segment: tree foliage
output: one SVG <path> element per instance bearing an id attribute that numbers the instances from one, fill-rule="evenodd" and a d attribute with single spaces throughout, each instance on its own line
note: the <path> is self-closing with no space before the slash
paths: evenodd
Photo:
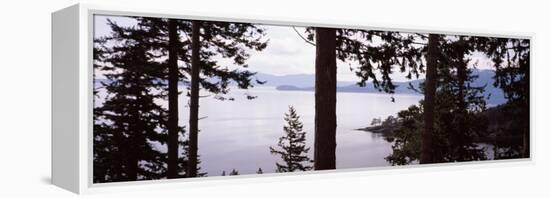
<path id="1" fill-rule="evenodd" d="M 509 137 L 517 137 L 515 138 L 506 138 L 506 141 L 497 141 L 493 143 L 503 151 L 495 150 L 496 157 L 511 158 L 520 156 L 525 158 L 530 156 L 530 85 L 530 39 L 480 37 L 476 39 L 477 43 L 477 49 L 487 55 L 492 61 L 496 70 L 494 79 L 495 79 L 494 86 L 501 88 L 508 100 L 508 104 L 501 107 L 502 112 L 506 112 L 511 116 L 525 119 L 519 119 L 513 122 L 516 127 L 505 126 L 507 122 L 500 122 L 502 127 L 493 128 L 500 136 Z M 516 141 L 509 141 L 521 136 L 522 142 L 519 147 Z M 503 156 L 498 155 L 502 152 Z M 513 153 L 519 153 L 517 156 Z"/>
<path id="2" fill-rule="evenodd" d="M 166 156 L 152 145 L 166 143 L 166 133 L 164 129 L 166 124 L 166 109 L 153 101 L 166 97 L 161 93 L 155 93 L 165 85 L 159 78 L 163 66 L 151 61 L 153 55 L 149 53 L 148 45 L 144 45 L 147 39 L 144 35 L 145 30 L 140 27 L 121 27 L 111 21 L 109 24 L 113 32 L 111 36 L 98 40 L 94 46 L 95 50 L 94 61 L 96 67 L 106 79 L 98 85 L 107 92 L 103 97 L 104 102 L 102 106 L 94 108 L 94 182 L 119 181 L 125 181 L 161 178 L 165 176 L 165 164 Z"/>
<path id="3" fill-rule="evenodd" d="M 278 148 L 270 147 L 270 152 L 275 155 L 279 155 L 283 161 L 283 163 L 276 163 L 276 172 L 286 172 L 305 171 L 310 170 L 313 168 L 310 163 L 312 163 L 307 154 L 310 148 L 306 146 L 306 140 L 305 138 L 306 132 L 302 131 L 303 129 L 303 125 L 300 121 L 300 116 L 298 116 L 294 108 L 291 105 L 289 108 L 289 112 L 285 114 L 285 120 L 287 124 L 283 128 L 285 135 L 279 138 L 278 145 L 277 143 Z"/>
<path id="4" fill-rule="evenodd" d="M 267 42 L 263 41 L 263 30 L 251 24 L 239 23 L 233 23 L 206 21 L 192 21 L 191 26 L 191 83 L 189 95 L 190 97 L 190 118 L 189 158 L 188 171 L 190 176 L 195 176 L 197 169 L 198 131 L 199 85 L 213 93 L 217 94 L 217 99 L 223 100 L 227 99 L 219 94 L 226 94 L 229 90 L 228 86 L 230 81 L 235 82 L 239 88 L 246 89 L 253 86 L 251 83 L 251 78 L 255 73 L 245 70 L 241 71 L 237 70 L 229 70 L 227 66 L 221 66 L 214 57 L 228 58 L 233 60 L 233 64 L 238 66 L 247 67 L 246 61 L 249 56 L 247 50 L 251 49 L 261 51 L 267 46 Z M 217 79 L 217 83 L 207 80 L 200 80 L 201 72 L 205 77 Z M 247 99 L 254 99 L 254 96 L 246 95 Z M 262 82 L 257 80 L 258 84 Z"/>
<path id="5" fill-rule="evenodd" d="M 358 85 L 365 87 L 370 80 L 374 87 L 381 91 L 393 94 L 396 87 L 392 82 L 391 75 L 396 72 L 406 73 L 406 77 L 410 79 L 414 78 L 418 78 L 425 68 L 425 62 L 423 54 L 425 54 L 426 36 L 422 34 L 396 32 L 394 31 L 384 31 L 353 29 L 336 29 L 336 51 L 337 59 L 349 64 L 350 69 L 360 78 Z M 311 42 L 315 40 L 314 28 L 306 28 L 307 40 Z M 358 65 L 357 67 L 352 65 Z"/>
<path id="6" fill-rule="evenodd" d="M 229 176 L 238 175 L 240 175 L 238 171 L 239 170 L 233 169 L 232 170 L 229 174 Z"/>
<path id="7" fill-rule="evenodd" d="M 434 104 L 434 130 L 432 135 L 431 154 L 431 161 L 436 163 L 443 162 L 486 160 L 485 152 L 475 141 L 487 130 L 488 122 L 481 114 L 486 108 L 485 100 L 483 95 L 484 87 L 476 87 L 472 85 L 477 76 L 472 74 L 472 69 L 467 66 L 471 60 L 465 57 L 474 51 L 473 38 L 461 36 L 446 36 L 443 41 L 438 59 L 437 86 Z M 424 129 L 424 100 L 418 106 L 414 105 L 405 110 L 398 113 L 398 121 L 401 125 L 394 133 L 394 137 L 389 139 L 393 142 L 393 153 L 385 159 L 395 165 L 402 165 L 412 163 L 420 159 L 419 151 L 422 144 L 420 137 Z"/>

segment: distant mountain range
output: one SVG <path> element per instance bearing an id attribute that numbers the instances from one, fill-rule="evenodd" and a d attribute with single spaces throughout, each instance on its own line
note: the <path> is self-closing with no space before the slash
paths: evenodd
<path id="1" fill-rule="evenodd" d="M 306 87 L 313 87 L 315 83 L 315 75 L 313 74 L 304 74 L 284 75 L 280 76 L 262 73 L 258 73 L 254 76 L 258 79 L 262 81 L 267 81 L 267 83 L 263 85 L 268 86 L 273 86 L 278 87 L 276 86 L 290 85 L 303 88 Z M 346 86 L 355 84 L 355 82 L 339 81 L 338 82 L 338 86 Z"/>
<path id="2" fill-rule="evenodd" d="M 274 86 L 277 90 L 284 91 L 314 91 L 315 78 L 314 74 L 308 74 L 286 75 L 281 76 L 259 73 L 254 76 L 261 81 L 266 81 L 265 86 Z M 494 70 L 481 70 L 475 69 L 472 74 L 479 76 L 471 85 L 477 87 L 486 85 L 484 94 L 489 105 L 496 105 L 506 103 L 502 90 L 493 86 L 494 81 L 493 77 L 494 75 Z M 375 89 L 372 83 L 367 83 L 366 87 L 361 87 L 356 84 L 356 82 L 344 81 L 337 81 L 337 91 L 340 92 L 369 93 L 382 93 Z M 421 79 L 418 80 L 414 80 L 402 82 L 392 82 L 398 87 L 394 90 L 396 94 L 415 94 L 420 95 L 420 94 L 409 88 L 409 84 L 418 89 L 420 83 L 425 80 Z"/>
<path id="3" fill-rule="evenodd" d="M 315 79 L 315 74 L 306 74 L 284 75 L 280 76 L 262 73 L 258 73 L 253 77 L 261 81 L 266 81 L 266 83 L 258 86 L 269 86 L 276 87 L 277 90 L 284 91 L 314 91 Z M 487 102 L 490 106 L 494 106 L 506 103 L 507 100 L 504 98 L 504 94 L 502 90 L 493 86 L 494 80 L 494 70 L 481 70 L 475 69 L 473 71 L 473 75 L 477 75 L 478 77 L 471 86 L 477 87 L 486 85 L 484 94 Z M 364 88 L 357 85 L 357 82 L 345 81 L 337 81 L 337 91 L 340 92 L 369 93 L 382 93 L 375 89 L 372 83 L 368 83 Z M 418 80 L 414 80 L 402 82 L 393 82 L 393 84 L 397 86 L 395 90 L 395 94 L 412 94 L 421 95 L 408 87 L 410 83 L 414 88 L 418 88 L 420 83 L 425 80 L 421 79 Z M 95 79 L 95 84 L 99 85 L 101 82 L 108 83 L 108 79 Z M 183 86 L 187 86 L 188 82 L 183 82 L 177 83 Z"/>

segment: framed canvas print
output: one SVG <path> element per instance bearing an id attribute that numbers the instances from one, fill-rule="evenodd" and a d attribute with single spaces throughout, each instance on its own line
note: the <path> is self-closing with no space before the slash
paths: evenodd
<path id="1" fill-rule="evenodd" d="M 80 4 L 52 13 L 52 71 L 53 97 L 52 180 L 54 184 L 77 193 L 100 191 L 115 186 L 131 186 L 135 184 L 162 185 L 179 185 L 234 178 L 326 173 L 463 164 L 476 164 L 493 162 L 530 161 L 532 157 L 530 83 L 532 35 L 526 34 L 508 34 L 357 26 L 353 24 L 334 24 L 308 20 L 296 21 L 155 11 L 105 8 Z"/>

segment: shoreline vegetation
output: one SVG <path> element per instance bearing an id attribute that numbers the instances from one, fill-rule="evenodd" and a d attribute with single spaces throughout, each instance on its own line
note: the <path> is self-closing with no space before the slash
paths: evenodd
<path id="1" fill-rule="evenodd" d="M 479 113 L 483 121 L 488 121 L 487 132 L 481 134 L 475 140 L 482 143 L 491 143 L 497 141 L 503 141 L 519 137 L 520 136 L 499 136 L 497 132 L 510 129 L 514 118 L 506 115 L 504 111 L 507 111 L 509 105 L 505 104 L 493 107 L 489 107 L 484 111 Z M 391 138 L 394 131 L 399 129 L 401 126 L 401 122 L 396 117 L 392 116 L 387 116 L 384 121 L 382 118 L 374 118 L 369 126 L 353 129 L 359 131 L 369 132 L 382 135 Z M 505 125 L 505 128 L 500 127 Z"/>
<path id="2" fill-rule="evenodd" d="M 484 126 L 483 130 L 479 130 L 472 138 L 471 142 L 479 144 L 489 144 L 494 146 L 493 150 L 498 151 L 494 153 L 493 159 L 507 159 L 521 154 L 521 153 L 508 150 L 502 150 L 498 152 L 499 147 L 503 147 L 518 144 L 517 140 L 522 139 L 522 135 L 517 135 L 517 131 L 521 129 L 514 125 L 515 116 L 508 116 L 514 114 L 513 104 L 507 103 L 492 107 L 490 107 L 478 113 L 477 114 L 479 121 Z M 386 141 L 391 142 L 396 141 L 396 132 L 402 129 L 404 121 L 392 115 L 384 119 L 380 118 L 374 118 L 369 126 L 355 129 L 357 131 L 367 132 L 381 135 Z"/>

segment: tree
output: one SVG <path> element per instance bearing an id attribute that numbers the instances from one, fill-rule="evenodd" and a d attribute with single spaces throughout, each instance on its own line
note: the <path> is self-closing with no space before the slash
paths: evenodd
<path id="1" fill-rule="evenodd" d="M 199 96 L 198 98 L 199 90 L 199 85 L 198 83 L 199 79 L 200 65 L 199 61 L 200 42 L 199 34 L 200 28 L 200 23 L 197 21 L 192 21 L 192 52 L 191 63 L 191 80 L 190 103 L 190 111 L 189 124 L 190 128 L 189 145 L 189 161 L 187 170 L 189 177 L 195 177 L 197 170 L 197 155 L 198 133 L 198 120 Z"/>
<path id="2" fill-rule="evenodd" d="M 442 44 L 439 45 L 437 67 L 437 75 L 434 79 L 436 85 L 431 118 L 432 122 L 426 122 L 427 114 L 426 100 L 421 101 L 419 106 L 412 106 L 398 114 L 398 122 L 400 127 L 394 131 L 392 154 L 385 159 L 395 165 L 402 165 L 411 163 L 417 160 L 421 163 L 433 163 L 480 160 L 486 159 L 484 150 L 476 145 L 476 139 L 487 130 L 487 122 L 482 113 L 486 108 L 483 93 L 484 87 L 476 87 L 471 85 L 478 76 L 472 75 L 472 70 L 466 67 L 471 60 L 464 57 L 473 51 L 473 38 L 464 36 L 447 36 L 441 39 Z M 426 145 L 424 140 L 427 128 L 425 126 L 430 123 L 434 123 L 430 135 L 431 144 Z M 423 152 L 428 152 L 429 161 L 422 161 Z M 428 80 L 427 79 L 421 86 L 426 93 Z M 430 147 L 427 151 L 422 149 Z"/>
<path id="3" fill-rule="evenodd" d="M 522 158 L 524 155 L 524 145 L 525 145 L 523 133 L 526 126 L 522 124 L 528 119 L 525 117 L 520 117 L 525 110 L 512 103 L 506 103 L 492 108 L 486 109 L 488 110 L 482 113 L 488 119 L 489 125 L 487 133 L 495 138 L 488 139 L 488 143 L 493 144 L 493 159 L 513 159 Z"/>
<path id="4" fill-rule="evenodd" d="M 416 161 L 420 158 L 421 138 L 422 129 L 423 121 L 423 116 L 422 108 L 421 104 L 419 105 L 414 105 L 410 106 L 407 110 L 400 111 L 397 116 L 400 127 L 393 131 L 393 137 L 389 139 L 392 143 L 392 153 L 388 156 L 384 158 L 389 162 L 393 165 L 404 165 L 412 163 Z"/>
<path id="5" fill-rule="evenodd" d="M 371 122 L 371 124 L 369 125 L 373 126 L 380 125 L 382 122 L 381 118 L 374 118 Z"/>
<path id="6" fill-rule="evenodd" d="M 508 101 L 507 105 L 503 106 L 505 112 L 509 112 L 511 116 L 523 119 L 516 119 L 514 124 L 517 125 L 519 130 L 503 130 L 503 136 L 520 136 L 522 140 L 521 146 L 517 147 L 517 142 L 509 141 L 497 142 L 500 146 L 514 150 L 510 153 L 518 152 L 521 157 L 528 158 L 530 155 L 530 138 L 529 134 L 530 128 L 530 102 L 529 104 L 530 96 L 530 39 L 507 38 L 485 37 L 476 38 L 477 44 L 476 49 L 486 54 L 493 61 L 495 69 L 495 81 L 494 86 L 502 89 Z"/>
<path id="7" fill-rule="evenodd" d="M 387 31 L 377 31 L 346 29 L 337 30 L 336 44 L 337 58 L 343 61 L 356 61 L 359 65 L 356 75 L 362 79 L 357 83 L 361 86 L 365 86 L 368 79 L 372 80 L 374 87 L 381 91 L 389 93 L 393 93 L 396 86 L 392 84 L 391 75 L 394 67 L 398 67 L 400 72 L 407 72 L 407 78 L 418 77 L 423 70 L 425 60 L 427 69 L 426 74 L 427 78 L 426 83 L 427 88 L 425 101 L 427 110 L 425 122 L 425 127 L 422 152 L 424 157 L 421 163 L 429 163 L 431 157 L 429 152 L 431 149 L 431 134 L 433 131 L 433 103 L 435 92 L 435 79 L 437 75 L 437 71 L 436 66 L 438 58 L 438 51 L 439 35 L 433 34 L 428 35 Z M 378 77 L 374 70 L 379 70 L 381 77 Z M 427 38 L 427 43 L 424 42 Z"/>
<path id="8" fill-rule="evenodd" d="M 162 18 L 132 17 L 137 23 L 136 27 L 122 27 L 112 23 L 112 29 L 117 35 L 109 39 L 110 41 L 127 42 L 123 45 L 139 45 L 142 49 L 143 62 L 148 62 L 147 74 L 151 76 L 152 86 L 146 85 L 147 89 L 156 89 L 155 98 L 165 100 L 168 95 L 169 108 L 167 112 L 168 116 L 163 114 L 162 118 L 167 118 L 155 130 L 168 130 L 168 134 L 160 134 L 149 139 L 161 139 L 163 144 L 167 142 L 168 146 L 168 158 L 163 154 L 157 159 L 168 159 L 163 168 L 168 168 L 168 172 L 164 172 L 168 178 L 185 177 L 191 176 L 186 169 L 189 167 L 186 157 L 193 154 L 192 176 L 201 176 L 205 173 L 197 174 L 199 161 L 194 148 L 192 153 L 187 153 L 189 145 L 184 140 L 183 127 L 178 127 L 178 96 L 179 92 L 177 87 L 179 82 L 189 85 L 192 51 L 190 35 L 192 36 L 192 21 Z M 234 100 L 230 97 L 224 97 L 229 91 L 229 84 L 235 82 L 239 88 L 245 89 L 253 86 L 252 78 L 255 73 L 245 70 L 231 69 L 227 66 L 218 64 L 213 58 L 219 56 L 233 60 L 235 66 L 247 67 L 245 62 L 249 55 L 245 49 L 261 50 L 265 48 L 268 43 L 261 38 L 264 34 L 263 29 L 244 23 L 201 22 L 201 41 L 197 44 L 200 48 L 199 53 L 201 69 L 199 70 L 198 84 L 207 91 L 214 94 L 216 99 L 225 100 Z M 111 124 L 103 126 L 100 122 L 95 122 L 98 133 Z M 115 45 L 109 50 L 118 50 L 117 53 L 123 53 L 125 49 Z M 94 113 L 99 119 L 104 109 L 94 109 Z M 130 40 L 126 38 L 114 39 L 116 37 L 139 37 L 139 40 Z M 194 124 L 192 135 L 196 136 L 198 129 Z M 98 145 L 103 143 L 107 147 L 110 143 L 106 140 L 102 140 Z M 97 153 L 106 153 L 105 149 L 99 152 L 100 146 Z M 253 99 L 253 96 L 245 95 L 249 99 Z M 112 145 L 112 150 L 119 149 Z M 192 146 L 196 149 L 196 141 Z M 178 65 L 178 62 L 183 62 L 183 65 Z M 256 80 L 257 85 L 262 81 Z M 192 97 L 198 97 L 198 93 Z"/>
<path id="9" fill-rule="evenodd" d="M 433 141 L 431 153 L 433 163 L 452 162 L 482 160 L 486 159 L 485 153 L 483 148 L 479 148 L 476 141 L 480 134 L 487 130 L 487 121 L 481 114 L 484 107 L 483 97 L 474 93 L 478 90 L 467 92 L 471 99 L 465 100 L 468 107 L 465 115 L 459 114 L 460 108 L 457 104 L 458 96 L 456 87 L 447 86 L 449 87 L 438 87 L 434 109 L 434 130 L 432 134 Z M 397 119 L 398 127 L 393 130 L 392 137 L 388 139 L 392 142 L 392 153 L 385 158 L 389 162 L 393 165 L 403 165 L 420 162 L 421 156 L 421 150 L 423 141 L 424 121 L 425 116 L 423 111 L 425 102 L 421 101 L 419 105 L 410 106 L 407 110 L 399 111 Z M 465 125 L 460 128 L 460 124 Z"/>
<path id="10" fill-rule="evenodd" d="M 146 31 L 141 26 L 133 27 L 122 27 L 112 22 L 108 21 L 113 33 L 109 36 L 101 39 L 94 46 L 104 52 L 99 56 L 94 56 L 94 62 L 102 65 L 98 68 L 106 79 L 99 83 L 107 93 L 103 105 L 94 107 L 94 166 L 98 167 L 98 172 L 94 174 L 94 181 L 100 182 L 115 181 L 131 181 L 147 179 L 157 179 L 165 176 L 165 156 L 153 146 L 151 142 L 166 143 L 166 138 L 164 128 L 166 121 L 162 116 L 167 112 L 163 107 L 155 103 L 154 99 L 163 99 L 164 94 L 154 94 L 155 90 L 160 90 L 165 85 L 158 79 L 162 70 L 160 65 L 150 61 L 152 58 L 144 36 Z M 110 42 L 109 46 L 104 42 Z M 111 164 L 105 167 L 105 163 Z"/>
<path id="11" fill-rule="evenodd" d="M 303 125 L 300 121 L 300 116 L 298 116 L 294 108 L 291 105 L 289 108 L 289 112 L 285 114 L 285 118 L 284 119 L 287 123 L 283 128 L 285 135 L 279 138 L 278 145 L 279 149 L 274 148 L 270 146 L 270 153 L 276 155 L 280 155 L 284 163 L 282 164 L 276 162 L 276 172 L 285 172 L 304 171 L 311 170 L 313 167 L 308 164 L 314 162 L 306 155 L 310 148 L 306 146 L 306 137 L 305 139 L 306 132 L 302 131 L 303 129 Z M 260 168 L 257 172 L 261 172 Z"/>
<path id="12" fill-rule="evenodd" d="M 451 151 L 450 161 L 463 161 L 482 160 L 486 158 L 484 151 L 474 144 L 474 140 L 479 138 L 487 129 L 487 123 L 481 114 L 486 108 L 485 98 L 483 94 L 486 85 L 478 87 L 472 85 L 478 76 L 472 74 L 472 69 L 467 67 L 472 60 L 465 57 L 474 53 L 475 47 L 475 37 L 467 36 L 447 36 L 442 46 L 442 55 L 441 78 L 439 78 L 440 92 L 447 93 L 451 97 L 442 97 L 451 102 L 447 112 L 441 112 L 442 116 L 441 121 L 449 135 Z M 474 63 L 474 69 L 477 63 Z"/>
<path id="13" fill-rule="evenodd" d="M 180 172 L 178 164 L 179 142 L 179 135 L 180 129 L 178 125 L 178 97 L 179 93 L 178 88 L 179 77 L 178 58 L 177 54 L 178 50 L 179 35 L 177 31 L 177 21 L 174 19 L 169 19 L 168 22 L 169 41 L 168 48 L 169 53 L 168 58 L 168 121 L 168 165 L 167 178 L 176 178 L 180 177 L 179 172 Z"/>
<path id="14" fill-rule="evenodd" d="M 212 58 L 218 55 L 227 58 L 233 59 L 234 65 L 238 66 L 247 67 L 245 62 L 249 56 L 246 50 L 253 50 L 262 51 L 267 45 L 267 41 L 261 40 L 264 34 L 263 30 L 251 24 L 243 23 L 234 23 L 203 21 L 195 21 L 192 22 L 192 38 L 191 72 L 190 113 L 189 124 L 190 128 L 189 143 L 189 161 L 187 169 L 189 178 L 196 176 L 197 168 L 198 133 L 199 85 L 213 93 L 218 94 L 226 94 L 229 90 L 228 86 L 230 82 L 235 82 L 239 88 L 246 89 L 253 86 L 251 83 L 251 78 L 255 73 L 248 71 L 231 70 L 222 67 Z M 218 79 L 214 82 L 205 79 L 201 80 L 200 72 L 207 78 Z M 228 99 L 217 94 L 217 99 L 223 100 Z M 247 95 L 247 99 L 252 99 L 255 97 Z M 262 82 L 257 80 L 256 82 L 261 84 Z"/>
<path id="15" fill-rule="evenodd" d="M 165 71 L 169 82 L 177 81 L 187 86 L 187 94 L 190 98 L 190 113 L 195 112 L 190 118 L 190 129 L 188 145 L 182 145 L 187 153 L 187 160 L 173 154 L 171 158 L 179 157 L 179 167 L 184 163 L 184 168 L 179 170 L 179 176 L 192 177 L 197 176 L 198 161 L 196 137 L 198 133 L 198 98 L 197 89 L 191 90 L 190 84 L 194 84 L 214 95 L 214 98 L 221 100 L 234 100 L 234 98 L 225 96 L 229 91 L 229 83 L 235 83 L 239 88 L 246 89 L 254 86 L 252 79 L 255 73 L 245 70 L 236 69 L 239 67 L 246 68 L 245 60 L 250 56 L 245 49 L 263 50 L 268 43 L 262 39 L 264 30 L 247 23 L 235 23 L 199 21 L 159 18 L 135 17 L 139 25 L 147 28 L 148 45 L 153 49 L 156 56 L 155 61 L 167 66 Z M 193 45 L 192 39 L 194 21 L 199 27 L 199 42 L 195 42 L 199 48 L 198 53 L 193 53 L 200 58 L 195 63 L 200 66 L 199 73 L 194 83 L 190 83 L 193 73 L 192 69 Z M 172 130 L 177 124 L 177 92 L 177 84 L 172 83 L 168 90 L 170 109 L 171 113 L 169 117 Z M 222 65 L 218 63 L 219 58 L 226 59 L 232 59 L 234 64 L 232 69 L 227 65 Z M 177 65 L 177 76 L 175 75 L 174 56 L 183 64 Z M 172 134 L 170 150 L 180 150 L 173 144 L 175 141 Z M 246 95 L 246 99 L 253 99 L 255 96 Z M 262 84 L 262 81 L 256 80 L 256 84 Z M 182 133 L 178 133 L 181 139 Z M 193 161 L 191 164 L 186 161 Z"/>
<path id="16" fill-rule="evenodd" d="M 137 21 L 137 25 L 147 30 L 141 33 L 146 38 L 142 45 L 147 45 L 150 50 L 148 52 L 152 56 L 150 61 L 162 65 L 160 77 L 161 81 L 168 82 L 168 86 L 164 87 L 164 91 L 166 91 L 168 96 L 168 123 L 166 127 L 168 131 L 167 144 L 168 150 L 167 161 L 167 178 L 177 178 L 186 176 L 185 169 L 187 165 L 187 143 L 183 129 L 178 124 L 179 118 L 179 111 L 178 98 L 179 94 L 178 85 L 182 80 L 185 84 L 187 77 L 181 73 L 186 71 L 178 63 L 178 59 L 185 63 L 189 61 L 187 54 L 189 42 L 182 38 L 189 30 L 189 25 L 186 21 L 182 20 L 162 18 L 136 17 L 131 17 Z"/>
<path id="17" fill-rule="evenodd" d="M 260 168 L 255 172 L 258 174 L 263 174 L 263 170 Z"/>
<path id="18" fill-rule="evenodd" d="M 431 162 L 444 162 L 482 160 L 486 159 L 484 151 L 475 143 L 482 138 L 493 142 L 495 154 L 495 159 L 502 158 L 515 158 L 528 156 L 529 140 L 528 136 L 529 124 L 529 95 L 529 40 L 485 37 L 447 36 L 441 39 L 438 61 L 436 93 L 434 108 L 432 139 L 431 148 Z M 423 122 L 425 126 L 429 123 L 424 119 L 428 112 L 418 111 L 418 107 L 400 112 L 399 116 L 402 127 L 395 132 L 396 136 L 393 147 L 394 153 L 386 158 L 393 164 L 407 164 L 419 159 L 422 164 L 421 154 L 415 153 L 414 149 L 425 142 L 418 139 L 418 133 L 427 133 L 418 126 L 418 122 Z M 480 95 L 485 87 L 474 87 L 470 84 L 477 78 L 467 66 L 470 60 L 465 57 L 475 51 L 486 54 L 493 61 L 495 68 L 495 86 L 501 88 L 504 92 L 508 103 L 486 110 L 484 97 Z M 427 111 L 426 100 L 419 105 Z M 505 117 L 513 117 L 518 119 L 510 119 Z M 426 126 L 425 130 L 429 130 Z"/>
<path id="19" fill-rule="evenodd" d="M 116 145 L 111 131 L 111 127 L 102 121 L 104 119 L 102 110 L 94 105 L 93 114 L 93 137 L 93 183 L 99 183 L 120 180 L 122 177 L 122 170 L 120 170 L 122 163 L 117 155 L 116 151 L 119 150 L 118 145 Z M 104 46 L 106 42 L 106 39 L 94 38 L 93 57 L 93 65 L 94 71 L 99 71 L 104 69 L 104 62 L 107 55 Z M 103 98 L 99 94 L 102 87 L 102 83 L 106 83 L 99 80 L 95 80 L 93 90 L 94 100 L 99 100 Z M 96 79 L 96 72 L 93 73 L 93 78 Z"/>
<path id="20" fill-rule="evenodd" d="M 238 171 L 235 169 L 233 169 L 229 174 L 229 176 L 238 175 L 240 175 Z"/>
<path id="21" fill-rule="evenodd" d="M 336 34 L 336 30 L 328 28 L 316 28 L 316 38 L 315 81 L 315 146 L 314 155 L 315 163 L 314 165 L 316 170 L 332 169 L 336 168 L 336 120 Z M 279 172 L 286 169 L 278 168 Z M 294 170 L 289 167 L 288 170 Z"/>
<path id="22" fill-rule="evenodd" d="M 376 89 L 392 94 L 396 86 L 392 82 L 390 76 L 393 67 L 398 66 L 401 72 L 408 72 L 407 78 L 419 77 L 419 72 L 423 69 L 421 49 L 418 45 L 425 45 L 416 41 L 421 40 L 425 37 L 417 34 L 410 34 L 387 31 L 389 32 L 352 29 L 306 28 L 307 38 L 303 38 L 309 43 L 316 46 L 316 87 L 315 150 L 315 170 L 334 169 L 336 162 L 335 152 L 336 148 L 336 81 L 336 59 L 349 63 L 354 62 L 359 64 L 355 74 L 362 79 L 357 84 L 364 87 L 370 79 Z M 379 71 L 381 76 L 377 76 L 375 69 Z"/>
<path id="23" fill-rule="evenodd" d="M 424 130 L 422 136 L 422 142 L 420 162 L 421 164 L 433 162 L 432 155 L 433 148 L 432 147 L 432 139 L 434 128 L 434 106 L 436 87 L 438 58 L 439 44 L 439 35 L 435 34 L 430 34 L 428 40 L 427 55 L 426 53 L 427 64 L 425 86 L 424 111 Z"/>

